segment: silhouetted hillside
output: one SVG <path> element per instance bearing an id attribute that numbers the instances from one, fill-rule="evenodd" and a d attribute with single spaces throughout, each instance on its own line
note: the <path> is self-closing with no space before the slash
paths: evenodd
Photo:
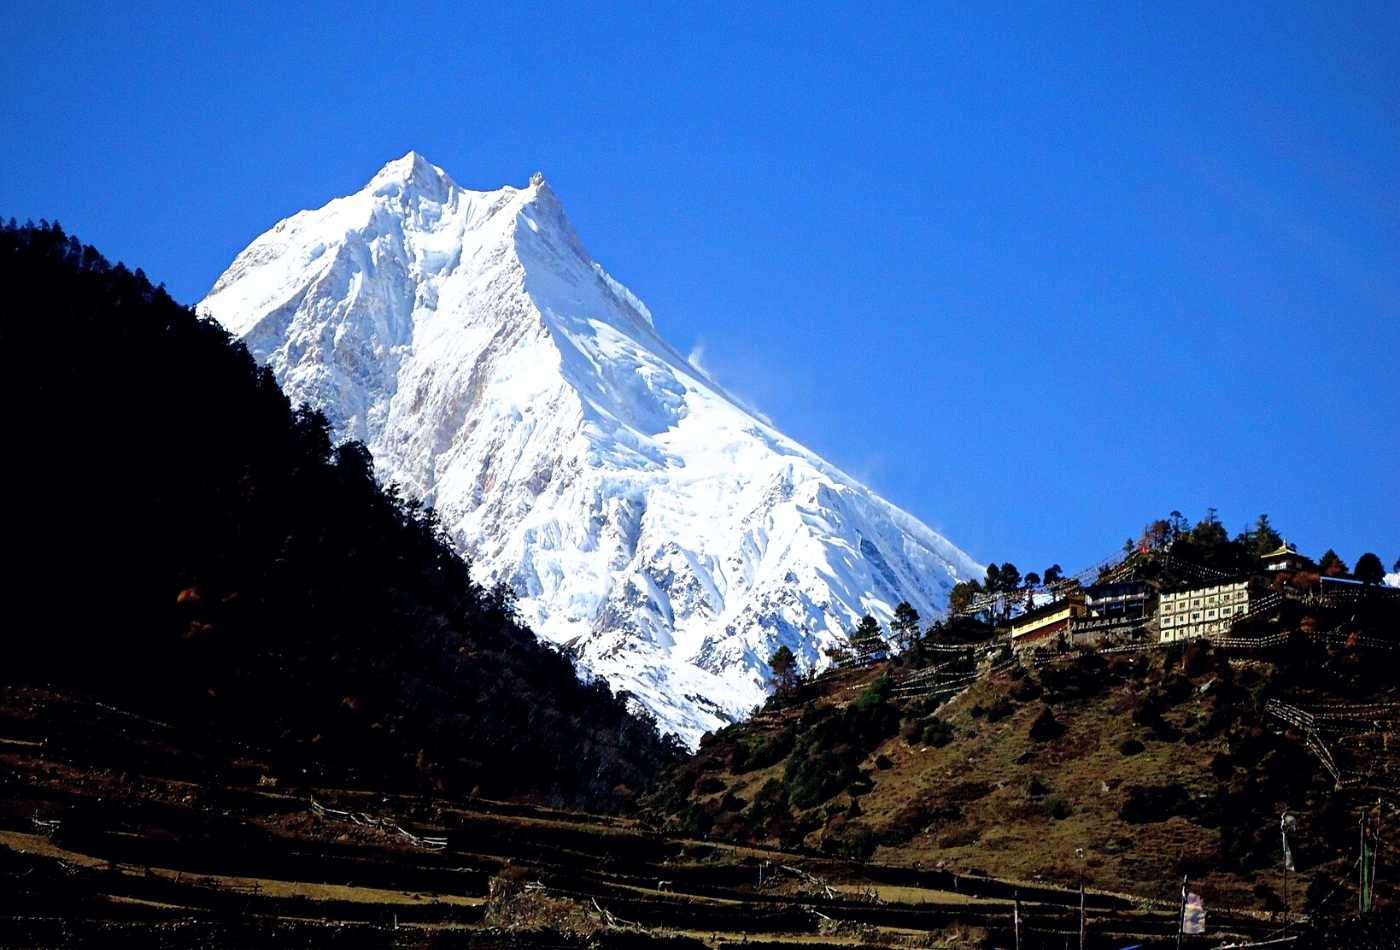
<path id="1" fill-rule="evenodd" d="M 333 447 L 324 417 L 292 408 L 271 377 L 219 328 L 196 317 L 137 272 L 113 265 L 54 226 L 16 227 L 13 222 L 0 233 L 0 361 L 0 379 L 10 416 L 2 487 L 8 508 L 4 679 L 82 688 L 200 731 L 264 745 L 289 775 L 368 778 L 375 782 L 601 807 L 645 783 L 675 749 L 599 684 L 580 685 L 570 664 L 514 622 L 508 594 L 475 587 L 430 512 L 375 484 L 370 456 L 360 444 Z"/>

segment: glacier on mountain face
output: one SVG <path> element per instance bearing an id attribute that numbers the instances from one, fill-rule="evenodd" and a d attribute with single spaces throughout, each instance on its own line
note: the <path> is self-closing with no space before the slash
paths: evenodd
<path id="1" fill-rule="evenodd" d="M 365 441 L 382 477 L 435 507 L 481 583 L 506 582 L 516 593 L 522 619 L 540 635 L 571 650 L 586 673 L 603 676 L 692 746 L 703 733 L 746 715 L 766 695 L 769 655 L 785 643 L 807 668 L 825 664 L 824 652 L 867 611 L 887 623 L 897 602 L 908 599 L 927 619 L 938 613 L 952 584 L 983 570 L 953 544 L 748 412 L 660 337 L 647 307 L 588 256 L 549 185 L 537 173 L 526 188 L 462 189 L 441 170 L 413 152 L 385 166 L 360 192 L 284 219 L 242 251 L 198 307 L 239 337 L 273 371 L 291 399 L 323 409 L 339 438 Z"/>

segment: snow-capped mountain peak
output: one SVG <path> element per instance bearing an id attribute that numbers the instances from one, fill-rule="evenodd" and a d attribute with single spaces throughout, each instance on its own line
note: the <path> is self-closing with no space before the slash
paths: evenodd
<path id="1" fill-rule="evenodd" d="M 379 193 L 385 193 L 394 185 L 417 188 L 440 199 L 444 191 L 458 187 L 444 170 L 428 161 L 420 152 L 410 151 L 403 156 L 386 164 L 372 179 L 371 186 Z"/>
<path id="2" fill-rule="evenodd" d="M 415 151 L 384 166 L 361 191 L 280 222 L 241 252 L 201 305 L 271 367 L 291 398 L 323 408 L 341 437 L 366 441 L 383 476 L 436 507 L 482 582 L 506 581 L 516 592 L 522 617 L 539 633 L 573 650 L 586 670 L 605 676 L 688 741 L 745 713 L 763 699 L 771 652 L 784 643 L 808 666 L 825 663 L 822 651 L 867 611 L 886 621 L 901 598 L 932 616 L 952 584 L 981 570 L 952 544 L 747 411 L 661 337 L 648 308 L 590 257 L 551 187 L 538 172 L 521 188 L 466 190 Z"/>

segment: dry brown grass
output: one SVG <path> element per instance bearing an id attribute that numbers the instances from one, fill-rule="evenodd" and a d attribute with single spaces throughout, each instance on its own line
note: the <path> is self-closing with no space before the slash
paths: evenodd
<path id="1" fill-rule="evenodd" d="M 990 709 L 1011 695 L 1016 682 L 1004 674 L 978 683 L 940 709 L 937 715 L 953 725 L 955 739 L 944 747 L 911 746 L 899 735 L 884 741 L 862 764 L 874 776 L 874 788 L 859 797 L 859 817 L 826 817 L 849 807 L 851 796 L 844 792 L 806 814 L 816 828 L 802 842 L 819 849 L 829 829 L 859 827 L 871 831 L 880 842 L 872 860 L 896 865 L 978 872 L 999 878 L 1072 887 L 1083 878 L 1092 889 L 1171 901 L 1179 890 L 1181 861 L 1210 866 L 1221 848 L 1221 832 L 1179 817 L 1134 824 L 1119 817 L 1131 785 L 1180 786 L 1192 797 L 1215 794 L 1220 782 L 1209 773 L 1213 756 L 1228 751 L 1224 737 L 1210 737 L 1191 744 L 1155 738 L 1150 728 L 1132 723 L 1132 710 L 1144 685 L 1127 679 L 1096 695 L 1052 704 L 1064 734 L 1048 741 L 1032 741 L 1029 728 L 1046 704 L 1040 699 L 1013 701 L 1011 714 L 994 722 L 973 708 Z M 1244 876 L 1211 870 L 1201 876 L 1215 899 L 1242 908 L 1259 904 L 1252 887 L 1260 878 L 1277 888 L 1269 873 Z M 720 778 L 725 789 L 702 798 L 718 800 L 730 789 L 749 801 L 769 779 L 782 777 L 785 762 L 749 773 L 707 772 Z M 1179 729 L 1190 732 L 1210 715 L 1212 697 L 1195 692 L 1170 707 L 1163 718 Z M 879 668 L 841 677 L 810 705 L 837 706 L 851 702 Z M 749 742 L 774 734 L 801 717 L 801 707 L 764 715 L 743 733 Z M 1118 747 L 1128 737 L 1142 741 L 1142 752 L 1125 756 Z M 875 767 L 881 755 L 889 761 L 888 769 Z"/>
<path id="2" fill-rule="evenodd" d="M 527 875 L 508 868 L 505 874 L 491 878 L 484 919 L 487 925 L 514 932 L 529 932 L 552 930 L 568 936 L 589 937 L 608 926 L 603 914 L 575 900 L 551 893 L 538 883 L 529 881 Z"/>
<path id="3" fill-rule="evenodd" d="M 299 897 L 315 901 L 343 901 L 374 904 L 430 904 L 437 903 L 470 906 L 482 904 L 482 898 L 430 892 L 400 891 L 369 887 L 282 880 L 271 878 L 216 874 L 194 874 L 161 867 L 140 867 L 118 863 L 111 866 L 121 873 L 131 875 L 150 875 L 167 880 L 258 894 L 273 898 Z M 0 845 L 20 853 L 31 854 L 86 868 L 109 868 L 107 860 L 58 847 L 44 836 L 0 830 Z"/>

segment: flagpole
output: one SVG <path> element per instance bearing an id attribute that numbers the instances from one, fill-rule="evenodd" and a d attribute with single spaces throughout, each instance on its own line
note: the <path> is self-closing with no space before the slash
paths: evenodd
<path id="1" fill-rule="evenodd" d="M 1284 901 L 1283 924 L 1283 933 L 1286 938 L 1289 931 L 1290 904 L 1289 885 L 1289 872 L 1292 868 L 1293 862 L 1288 843 L 1288 829 L 1297 822 L 1285 810 L 1280 819 L 1280 827 L 1283 851 L 1283 895 Z"/>
<path id="2" fill-rule="evenodd" d="M 1380 831 L 1381 812 L 1379 806 L 1381 802 L 1378 798 L 1378 807 L 1374 814 L 1371 828 L 1372 832 L 1371 857 L 1368 890 L 1368 902 L 1374 903 L 1374 887 L 1378 869 L 1379 853 L 1382 843 Z"/>
<path id="3" fill-rule="evenodd" d="M 1083 879 L 1081 875 L 1079 893 L 1080 903 L 1079 950 L 1085 950 L 1086 940 L 1086 928 L 1085 892 Z"/>
<path id="4" fill-rule="evenodd" d="M 1016 950 L 1021 950 L 1021 929 L 1020 912 L 1019 891 L 1014 891 L 1013 916 L 1013 924 Z"/>
<path id="5" fill-rule="evenodd" d="M 1374 888 L 1378 870 L 1379 854 L 1382 844 L 1380 825 L 1382 815 L 1381 808 L 1381 800 L 1378 798 L 1377 807 L 1371 816 L 1370 829 L 1371 833 L 1369 870 L 1367 896 L 1368 894 L 1368 913 L 1374 903 Z"/>
<path id="6" fill-rule="evenodd" d="M 1283 872 L 1283 894 L 1285 906 L 1283 916 L 1283 933 L 1285 937 L 1289 934 L 1289 912 L 1290 908 L 1289 893 L 1289 873 L 1288 862 L 1285 861 Z"/>
<path id="7" fill-rule="evenodd" d="M 1085 950 L 1087 933 L 1087 923 L 1085 901 L 1085 879 L 1086 875 L 1084 859 L 1085 855 L 1085 850 L 1081 847 L 1075 849 L 1075 855 L 1079 863 L 1079 886 L 1080 908 L 1079 933 L 1079 950 Z"/>
<path id="8" fill-rule="evenodd" d="M 1360 849 L 1358 866 L 1359 870 L 1359 885 L 1358 896 L 1359 912 L 1363 914 L 1367 911 L 1366 890 L 1367 873 L 1366 864 L 1366 815 L 1364 810 L 1359 822 L 1359 839 Z"/>
<path id="9" fill-rule="evenodd" d="M 1187 876 L 1184 875 L 1182 880 L 1181 895 L 1178 917 L 1178 932 L 1176 942 L 1177 950 L 1181 949 L 1183 940 L 1185 915 L 1186 909 L 1187 881 Z"/>

